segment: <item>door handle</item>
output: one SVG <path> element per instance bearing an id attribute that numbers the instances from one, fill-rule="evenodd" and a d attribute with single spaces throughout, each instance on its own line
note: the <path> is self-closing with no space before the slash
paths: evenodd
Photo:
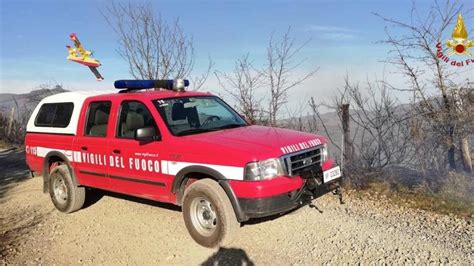
<path id="1" fill-rule="evenodd" d="M 87 146 L 83 146 L 82 145 L 81 150 L 86 151 L 88 150 Z"/>
<path id="2" fill-rule="evenodd" d="M 115 154 L 119 154 L 122 152 L 120 150 L 116 149 L 114 149 L 113 152 Z"/>

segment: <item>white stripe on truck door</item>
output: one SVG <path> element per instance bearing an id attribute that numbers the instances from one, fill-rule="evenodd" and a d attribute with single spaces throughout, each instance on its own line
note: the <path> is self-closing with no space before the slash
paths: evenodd
<path id="1" fill-rule="evenodd" d="M 202 166 L 210 168 L 222 174 L 225 178 L 229 179 L 238 180 L 243 180 L 244 171 L 243 167 L 228 166 L 224 165 L 210 164 L 187 162 L 161 160 L 161 170 L 163 174 L 171 175 L 175 175 L 181 170 L 189 166 Z M 44 147 L 37 147 L 36 155 L 39 157 L 45 157 L 48 153 L 52 151 L 56 151 L 62 153 L 69 161 L 74 162 L 82 162 L 81 153 L 80 151 L 73 151 L 69 150 L 55 149 Z"/>
<path id="2" fill-rule="evenodd" d="M 39 157 L 45 157 L 48 153 L 52 151 L 56 151 L 62 153 L 69 161 L 73 162 L 74 160 L 73 155 L 73 151 L 69 150 L 55 149 L 43 147 L 38 146 L 36 151 L 36 155 Z"/>
<path id="3" fill-rule="evenodd" d="M 240 167 L 228 166 L 222 165 L 208 164 L 188 162 L 166 161 L 164 159 L 162 162 L 162 170 L 163 174 L 175 175 L 181 170 L 186 167 L 191 166 L 202 166 L 210 168 L 222 174 L 225 178 L 230 179 L 239 180 L 243 180 L 244 168 Z"/>

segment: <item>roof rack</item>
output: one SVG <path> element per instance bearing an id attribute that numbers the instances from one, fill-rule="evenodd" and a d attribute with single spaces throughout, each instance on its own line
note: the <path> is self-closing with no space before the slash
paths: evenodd
<path id="1" fill-rule="evenodd" d="M 124 92 L 138 90 L 146 89 L 159 88 L 169 90 L 180 91 L 184 91 L 185 87 L 189 86 L 189 80 L 181 79 L 177 79 L 173 80 L 118 80 L 114 82 L 115 89 L 121 89 L 120 92 Z"/>

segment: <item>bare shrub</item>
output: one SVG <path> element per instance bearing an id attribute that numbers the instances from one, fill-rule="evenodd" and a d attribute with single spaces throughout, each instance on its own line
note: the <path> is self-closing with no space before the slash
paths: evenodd
<path id="1" fill-rule="evenodd" d="M 268 44 L 267 51 L 266 65 L 263 71 L 270 92 L 269 109 L 269 124 L 276 127 L 278 115 L 281 109 L 288 102 L 288 94 L 291 89 L 299 85 L 312 76 L 318 71 L 318 68 L 309 71 L 301 77 L 293 78 L 295 76 L 294 71 L 302 65 L 306 59 L 298 59 L 299 54 L 309 41 L 297 46 L 295 40 L 291 35 L 291 30 L 290 27 L 280 40 L 275 40 L 273 34 L 272 35 Z"/>
<path id="2" fill-rule="evenodd" d="M 355 183 L 360 183 L 370 175 L 382 176 L 384 169 L 404 166 L 410 161 L 413 154 L 410 141 L 408 113 L 400 104 L 397 99 L 390 94 L 389 89 L 383 82 L 368 82 L 363 88 L 358 84 L 351 84 L 346 76 L 344 88 L 338 91 L 331 105 L 316 104 L 313 98 L 308 102 L 314 114 L 318 117 L 323 129 L 332 145 L 339 151 L 343 150 L 345 174 L 348 182 Z M 344 135 L 344 141 L 336 140 L 329 131 L 325 121 L 321 117 L 319 109 L 322 105 L 338 114 L 338 126 L 341 136 Z M 350 119 L 344 123 L 343 107 L 350 110 L 344 110 Z M 343 132 L 343 124 L 345 124 L 347 132 Z M 352 126 L 349 132 L 349 122 Z M 351 147 L 343 147 L 349 145 Z"/>
<path id="3" fill-rule="evenodd" d="M 227 73 L 215 72 L 220 84 L 236 103 L 236 107 L 242 114 L 246 115 L 248 120 L 252 123 L 275 126 L 283 126 L 276 121 L 281 118 L 281 113 L 288 101 L 289 93 L 291 89 L 302 84 L 306 80 L 317 72 L 317 68 L 309 71 L 299 77 L 295 74 L 306 60 L 306 58 L 300 58 L 300 52 L 305 47 L 308 42 L 298 45 L 295 38 L 291 37 L 291 29 L 290 28 L 282 35 L 281 39 L 275 39 L 273 33 L 268 43 L 266 56 L 264 65 L 260 67 L 255 67 L 248 54 L 237 60 L 233 72 L 229 74 Z"/>
<path id="4" fill-rule="evenodd" d="M 235 62 L 234 71 L 229 74 L 216 71 L 215 73 L 220 85 L 232 98 L 235 103 L 235 107 L 240 114 L 244 115 L 247 120 L 252 124 L 260 123 L 264 118 L 264 111 L 262 106 L 263 96 L 259 96 L 257 91 L 264 85 L 263 74 L 260 70 L 256 69 L 249 58 L 249 53 Z"/>
<path id="5" fill-rule="evenodd" d="M 182 27 L 177 19 L 170 23 L 164 20 L 160 14 L 155 14 L 151 2 L 143 3 L 139 3 L 131 1 L 127 3 L 118 3 L 111 1 L 102 14 L 119 37 L 119 46 L 118 53 L 129 64 L 129 71 L 132 76 L 137 79 L 149 79 L 186 78 L 190 77 L 193 71 L 195 62 L 195 54 L 193 40 L 189 35 L 185 34 Z M 207 79 L 213 64 L 210 58 L 207 71 L 200 76 L 196 76 L 192 81 L 193 89 L 199 89 Z"/>
<path id="6" fill-rule="evenodd" d="M 286 108 L 286 118 L 278 120 L 278 126 L 280 127 L 311 133 L 316 133 L 319 129 L 318 119 L 315 113 L 314 114 L 311 110 L 307 112 L 308 106 L 305 99 L 297 103 L 296 107 L 292 109 Z"/>
<path id="7" fill-rule="evenodd" d="M 469 200 L 474 203 L 474 183 L 469 175 L 453 172 L 449 172 L 442 178 L 438 178 L 439 182 L 438 186 L 434 188 L 436 193 L 441 196 L 447 198 L 452 198 L 456 199 Z"/>
<path id="8" fill-rule="evenodd" d="M 412 133 L 417 152 L 416 158 L 426 160 L 419 162 L 424 172 L 433 169 L 434 171 L 457 170 L 457 151 L 464 151 L 458 153 L 462 159 L 466 172 L 472 172 L 472 163 L 469 157 L 470 153 L 469 136 L 473 133 L 471 124 L 472 114 L 471 103 L 465 104 L 458 95 L 465 93 L 463 85 L 455 82 L 458 72 L 439 58 L 437 54 L 437 43 L 442 42 L 443 34 L 456 18 L 458 14 L 463 13 L 466 17 L 471 10 L 465 9 L 463 5 L 457 1 L 447 1 L 443 3 L 435 2 L 424 17 L 417 9 L 414 2 L 412 6 L 411 18 L 407 21 L 402 21 L 377 14 L 387 25 L 397 28 L 399 35 L 394 35 L 387 29 L 387 38 L 383 43 L 387 44 L 392 48 L 388 62 L 397 66 L 408 82 L 407 86 L 403 88 L 391 87 L 396 90 L 409 93 L 414 107 L 412 122 L 414 126 Z M 436 95 L 429 95 L 434 91 Z M 457 147 L 458 142 L 462 147 Z"/>

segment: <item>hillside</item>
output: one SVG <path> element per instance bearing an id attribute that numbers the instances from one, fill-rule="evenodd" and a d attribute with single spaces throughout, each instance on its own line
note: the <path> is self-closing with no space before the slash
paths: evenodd
<path id="1" fill-rule="evenodd" d="M 29 118 L 34 109 L 43 98 L 52 95 L 67 91 L 58 85 L 51 89 L 44 89 L 34 90 L 28 93 L 21 94 L 3 93 L 0 94 L 0 144 L 3 143 L 7 145 L 22 145 L 26 129 L 26 125 Z M 13 121 L 11 121 L 12 110 L 14 111 L 13 116 Z"/>
<path id="2" fill-rule="evenodd" d="M 0 112 L 6 116 L 10 116 L 12 108 L 15 108 L 15 119 L 21 121 L 24 116 L 28 117 L 32 111 L 41 100 L 45 97 L 59 93 L 68 91 L 57 85 L 52 89 L 44 89 L 34 90 L 28 93 L 21 94 L 5 93 L 0 93 Z M 18 111 L 21 110 L 21 113 Z"/>

